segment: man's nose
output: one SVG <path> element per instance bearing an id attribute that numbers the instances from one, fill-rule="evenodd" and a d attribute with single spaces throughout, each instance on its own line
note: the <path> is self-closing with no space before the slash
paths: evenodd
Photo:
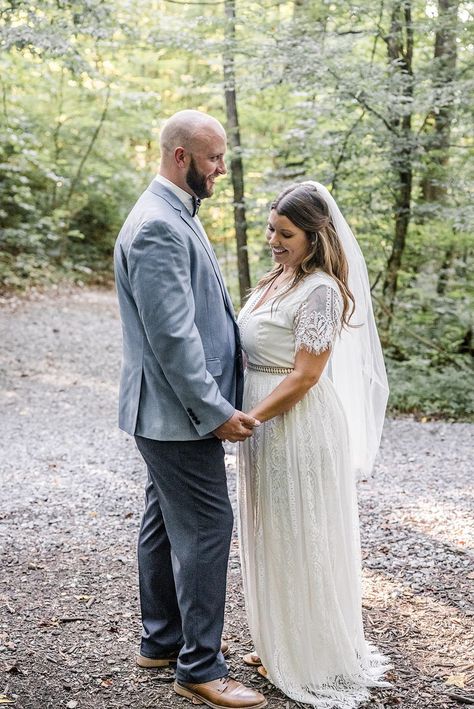
<path id="1" fill-rule="evenodd" d="M 227 170 L 225 162 L 223 158 L 219 161 L 217 169 L 220 175 L 221 174 L 223 175 L 227 174 Z"/>

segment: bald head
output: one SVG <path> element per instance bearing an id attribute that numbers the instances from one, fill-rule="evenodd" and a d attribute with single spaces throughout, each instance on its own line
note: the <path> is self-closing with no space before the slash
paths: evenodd
<path id="1" fill-rule="evenodd" d="M 226 133 L 220 122 L 211 116 L 196 110 L 183 110 L 170 117 L 163 126 L 160 137 L 161 153 L 160 174 L 191 194 L 202 199 L 213 195 L 215 180 L 226 172 L 224 157 L 226 150 Z"/>
<path id="2" fill-rule="evenodd" d="M 160 139 L 160 145 L 162 154 L 166 159 L 166 154 L 173 154 L 176 148 L 182 147 L 187 151 L 192 152 L 194 142 L 202 136 L 214 133 L 219 134 L 225 138 L 225 130 L 218 120 L 202 112 L 195 110 L 184 110 L 174 114 L 165 123 L 162 129 Z"/>

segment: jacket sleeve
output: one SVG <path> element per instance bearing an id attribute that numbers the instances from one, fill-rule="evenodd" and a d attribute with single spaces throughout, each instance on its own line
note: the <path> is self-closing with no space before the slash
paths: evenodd
<path id="1" fill-rule="evenodd" d="M 130 285 L 147 338 L 159 365 L 171 387 L 190 417 L 200 436 L 208 434 L 232 416 L 235 409 L 221 394 L 216 382 L 206 368 L 205 355 L 200 335 L 195 323 L 195 305 L 190 273 L 190 255 L 182 236 L 167 223 L 159 220 L 147 222 L 141 225 L 130 246 L 127 257 Z"/>

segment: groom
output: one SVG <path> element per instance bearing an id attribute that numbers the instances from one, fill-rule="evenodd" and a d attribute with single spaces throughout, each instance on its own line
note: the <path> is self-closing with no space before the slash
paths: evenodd
<path id="1" fill-rule="evenodd" d="M 237 327 L 231 302 L 213 250 L 197 214 L 201 200 L 212 196 L 216 179 L 225 173 L 226 134 L 219 121 L 201 112 L 188 110 L 177 113 L 166 122 L 161 134 L 161 161 L 159 173 L 131 211 L 117 239 L 114 256 L 116 281 L 123 331 L 123 352 L 118 425 L 133 436 L 148 469 L 145 510 L 140 531 L 138 550 L 140 595 L 143 630 L 138 664 L 142 667 L 161 667 L 177 662 L 175 690 L 178 694 L 213 707 L 259 709 L 267 704 L 262 695 L 229 678 L 223 654 L 228 648 L 221 640 L 225 600 L 226 575 L 233 520 L 227 489 L 222 440 L 241 441 L 250 436 L 257 421 L 237 409 L 241 404 L 242 366 Z"/>

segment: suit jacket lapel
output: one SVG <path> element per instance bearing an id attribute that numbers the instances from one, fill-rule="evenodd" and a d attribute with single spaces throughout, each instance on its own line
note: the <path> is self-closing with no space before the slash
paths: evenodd
<path id="1" fill-rule="evenodd" d="M 191 228 L 198 238 L 207 254 L 210 260 L 219 283 L 226 306 L 233 318 L 235 318 L 235 314 L 232 302 L 225 286 L 218 262 L 208 239 L 201 232 L 197 224 L 191 216 L 186 208 L 176 195 L 164 185 L 154 180 L 150 185 L 148 189 L 157 195 L 165 199 L 175 208 L 179 210 L 182 220 Z"/>
<path id="2" fill-rule="evenodd" d="M 234 313 L 233 306 L 224 283 L 221 271 L 216 257 L 208 238 L 202 233 L 197 224 L 187 211 L 184 206 L 181 212 L 181 218 L 191 227 L 198 237 L 211 261 L 214 270 L 220 285 L 224 299 L 228 308 L 234 317 Z"/>

